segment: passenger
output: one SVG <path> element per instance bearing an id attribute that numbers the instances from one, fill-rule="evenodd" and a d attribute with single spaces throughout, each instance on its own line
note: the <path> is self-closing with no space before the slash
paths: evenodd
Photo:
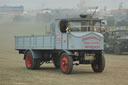
<path id="1" fill-rule="evenodd" d="M 62 21 L 60 24 L 60 28 L 62 33 L 66 33 L 66 29 L 68 25 L 66 21 Z"/>

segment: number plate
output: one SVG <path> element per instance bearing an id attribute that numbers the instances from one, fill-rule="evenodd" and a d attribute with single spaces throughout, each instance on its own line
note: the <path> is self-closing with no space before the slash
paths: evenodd
<path id="1" fill-rule="evenodd" d="M 93 56 L 85 56 L 85 60 L 94 60 L 96 58 Z"/>

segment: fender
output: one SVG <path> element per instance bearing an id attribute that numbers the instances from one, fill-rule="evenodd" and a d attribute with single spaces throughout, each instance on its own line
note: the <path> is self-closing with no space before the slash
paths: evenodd
<path id="1" fill-rule="evenodd" d="M 62 53 L 64 52 L 68 54 L 69 56 L 73 56 L 73 53 L 72 52 L 67 50 L 63 50 Z"/>
<path id="2" fill-rule="evenodd" d="M 43 56 L 41 56 L 41 52 L 39 51 L 34 50 L 30 49 L 29 49 L 25 51 L 24 54 L 24 58 L 25 60 L 25 56 L 28 51 L 30 51 L 31 52 L 34 59 L 39 59 Z"/>

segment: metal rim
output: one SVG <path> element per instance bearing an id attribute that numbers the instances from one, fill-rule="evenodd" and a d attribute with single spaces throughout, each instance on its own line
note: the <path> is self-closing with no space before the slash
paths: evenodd
<path id="1" fill-rule="evenodd" d="M 66 56 L 63 56 L 61 60 L 61 67 L 63 71 L 66 71 L 68 68 L 68 60 Z"/>
<path id="2" fill-rule="evenodd" d="M 31 55 L 29 54 L 27 54 L 26 59 L 26 63 L 27 67 L 31 67 Z"/>

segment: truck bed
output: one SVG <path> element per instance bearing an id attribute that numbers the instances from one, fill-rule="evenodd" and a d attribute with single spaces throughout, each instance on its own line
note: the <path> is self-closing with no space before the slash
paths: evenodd
<path id="1" fill-rule="evenodd" d="M 55 40 L 54 42 L 55 38 L 54 40 L 55 36 L 53 35 L 40 35 L 36 36 L 16 36 L 15 39 L 15 49 L 18 50 L 33 49 L 41 49 L 39 50 L 43 49 L 41 50 L 46 49 L 50 50 L 55 48 Z"/>

